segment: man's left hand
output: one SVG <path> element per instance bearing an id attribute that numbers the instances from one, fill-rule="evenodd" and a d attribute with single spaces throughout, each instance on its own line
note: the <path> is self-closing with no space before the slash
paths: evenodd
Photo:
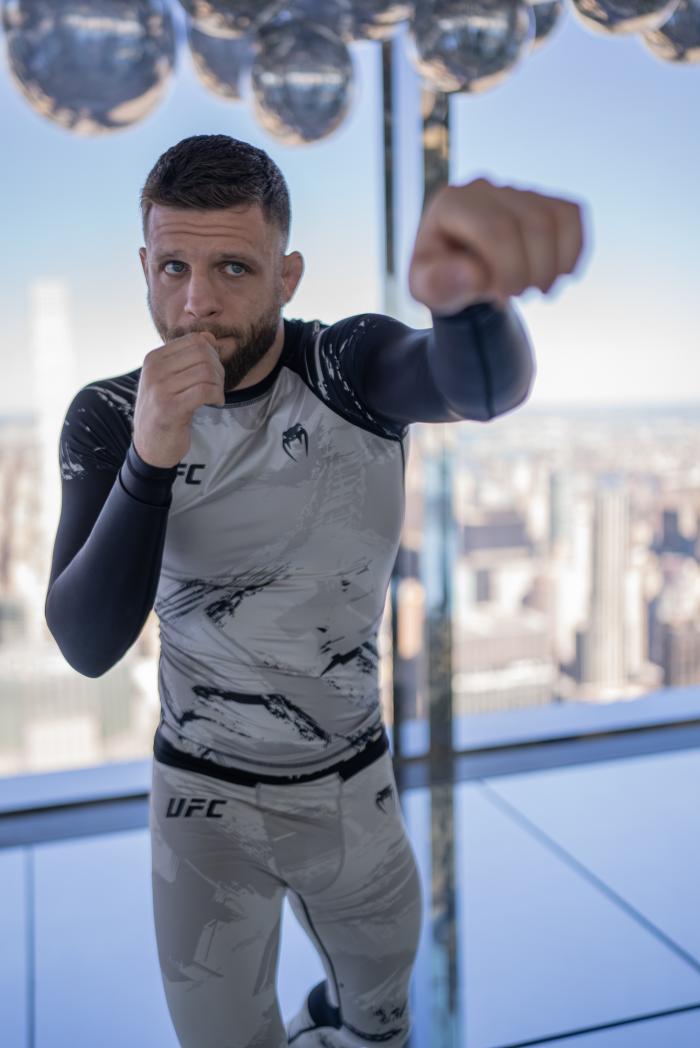
<path id="1" fill-rule="evenodd" d="M 437 315 L 451 315 L 478 301 L 490 300 L 505 309 L 509 297 L 519 295 L 533 285 L 547 294 L 560 274 L 572 274 L 583 248 L 582 207 L 577 202 L 494 184 L 483 177 L 464 185 L 446 185 L 436 192 L 425 208 L 415 241 L 408 276 L 409 291 L 414 299 L 425 304 Z"/>

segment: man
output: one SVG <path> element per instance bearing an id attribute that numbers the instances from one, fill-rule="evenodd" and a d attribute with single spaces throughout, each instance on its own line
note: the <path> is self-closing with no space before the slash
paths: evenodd
<path id="1" fill-rule="evenodd" d="M 411 422 L 488 421 L 522 404 L 532 386 L 534 363 L 526 332 L 508 299 L 533 285 L 547 291 L 560 273 L 571 273 L 583 247 L 579 205 L 478 180 L 464 186 L 446 186 L 429 201 L 417 233 L 409 274 L 409 291 L 431 309 L 433 328 L 415 331 L 393 318 L 365 312 L 330 324 L 280 317 L 304 272 L 300 252 L 287 253 L 290 202 L 283 176 L 265 152 L 224 134 L 186 138 L 160 156 L 141 190 L 144 245 L 140 250 L 151 317 L 162 341 L 135 371 L 85 385 L 68 408 L 59 444 L 63 497 L 46 603 L 46 620 L 64 656 L 77 671 L 96 678 L 113 666 L 134 643 L 153 607 L 159 619 L 161 719 L 155 735 L 150 814 L 153 902 L 159 960 L 168 1007 L 182 1048 L 404 1046 L 410 1032 L 409 986 L 421 928 L 422 898 L 418 870 L 398 801 L 388 743 L 379 708 L 377 635 L 403 523 L 405 458 Z M 275 989 L 281 909 L 285 894 L 322 958 L 327 978 L 313 989 L 285 1031 Z"/>

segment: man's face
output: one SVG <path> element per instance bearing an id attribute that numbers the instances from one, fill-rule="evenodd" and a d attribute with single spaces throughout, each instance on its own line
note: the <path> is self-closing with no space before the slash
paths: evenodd
<path id="1" fill-rule="evenodd" d="M 147 283 L 147 304 L 154 324 L 163 343 L 193 332 L 210 331 L 218 341 L 216 347 L 225 370 L 224 390 L 253 384 L 264 376 L 259 366 L 248 382 L 243 382 L 273 346 L 277 337 L 280 352 L 284 334 L 280 308 L 292 297 L 304 265 L 298 251 L 282 258 L 278 229 L 266 223 L 259 204 L 249 206 L 211 210 L 183 209 L 153 205 L 149 215 L 147 245 L 139 251 Z"/>

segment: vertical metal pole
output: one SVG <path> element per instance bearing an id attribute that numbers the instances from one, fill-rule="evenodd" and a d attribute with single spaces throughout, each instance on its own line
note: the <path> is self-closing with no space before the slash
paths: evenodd
<path id="1" fill-rule="evenodd" d="M 393 85 L 394 69 L 393 55 L 396 42 L 394 38 L 381 41 L 382 67 L 382 83 L 384 174 L 385 254 L 384 271 L 384 311 L 386 315 L 400 318 L 400 298 L 396 265 L 395 208 L 394 181 L 398 176 L 394 161 L 394 114 L 397 98 Z M 400 547 L 390 580 L 390 592 L 392 651 L 393 737 L 394 762 L 398 788 L 402 790 L 401 759 L 403 751 L 403 722 L 407 712 L 409 697 L 406 693 L 398 644 L 398 591 L 402 576 Z"/>
<path id="2" fill-rule="evenodd" d="M 452 578 L 450 553 L 452 548 L 451 479 L 451 460 L 446 450 L 445 429 L 443 424 L 433 427 L 439 449 L 434 464 L 437 472 L 434 509 L 439 547 L 439 574 L 428 604 L 430 707 L 430 761 L 439 766 L 452 756 L 452 673 L 451 666 L 452 644 Z M 423 88 L 422 101 L 423 123 L 424 195 L 423 208 L 437 189 L 449 182 L 449 95 Z"/>
<path id="3" fill-rule="evenodd" d="M 396 262 L 394 173 L 394 102 L 395 96 L 393 84 L 394 64 L 392 60 L 394 40 L 381 41 L 382 63 L 382 83 L 384 178 L 385 250 L 384 293 L 386 314 L 394 317 L 398 304 Z"/>
<path id="4" fill-rule="evenodd" d="M 455 898 L 455 854 L 452 729 L 452 610 L 453 604 L 452 571 L 454 549 L 451 498 L 452 460 L 446 450 L 444 424 L 432 427 L 439 451 L 436 455 L 426 455 L 426 529 L 421 561 L 436 563 L 436 570 L 422 573 L 426 578 L 426 633 L 430 744 L 429 755 L 430 773 L 431 789 L 431 909 L 432 965 L 430 1002 L 432 1039 L 430 1048 L 461 1048 L 457 994 L 458 968 L 454 906 Z M 394 140 L 398 126 L 398 93 L 394 91 L 394 78 L 405 56 L 398 53 L 404 41 L 397 35 L 382 44 L 386 255 L 385 260 L 385 312 L 402 320 L 407 313 L 404 288 L 398 286 L 395 211 L 399 179 L 408 177 L 402 157 L 394 163 Z M 449 95 L 422 84 L 420 102 L 422 125 L 423 187 L 422 212 L 434 191 L 449 182 Z M 406 693 L 397 641 L 399 608 L 397 598 L 402 565 L 399 551 L 390 582 L 394 703 L 394 751 L 397 785 L 401 791 L 402 721 L 410 698 Z"/>
<path id="5" fill-rule="evenodd" d="M 436 1043 L 447 1048 L 456 1048 L 461 1044 L 457 995 L 458 969 L 456 926 L 454 908 L 456 895 L 454 814 L 452 652 L 453 563 L 452 474 L 453 460 L 447 450 L 444 423 L 433 426 L 438 449 L 431 465 L 436 474 L 431 503 L 426 506 L 426 520 L 433 520 L 434 528 L 427 531 L 426 540 L 433 538 L 437 545 L 438 563 L 434 588 L 426 600 L 430 731 L 431 798 L 432 802 L 431 824 L 433 949 L 433 1029 L 440 1032 Z M 423 209 L 436 189 L 449 183 L 449 95 L 423 87 L 421 102 L 423 118 L 424 195 Z"/>

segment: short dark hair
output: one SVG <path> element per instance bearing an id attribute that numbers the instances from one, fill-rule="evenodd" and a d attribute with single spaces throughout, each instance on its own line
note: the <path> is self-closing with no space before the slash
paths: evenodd
<path id="1" fill-rule="evenodd" d="M 141 191 L 140 200 L 143 234 L 146 243 L 149 213 L 153 204 L 183 208 L 212 209 L 259 203 L 266 222 L 277 227 L 282 235 L 282 254 L 286 253 L 289 238 L 290 216 L 289 192 L 284 177 L 276 164 L 263 150 L 225 134 L 200 134 L 183 139 L 161 155 L 149 173 Z"/>

